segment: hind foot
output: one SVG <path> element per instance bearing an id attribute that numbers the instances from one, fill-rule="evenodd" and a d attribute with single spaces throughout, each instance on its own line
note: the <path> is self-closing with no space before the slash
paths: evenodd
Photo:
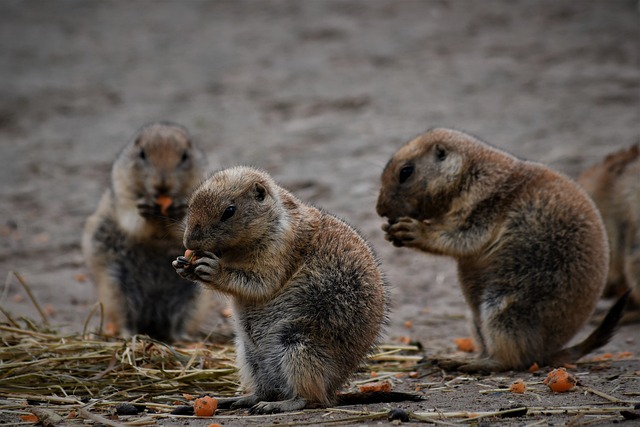
<path id="1" fill-rule="evenodd" d="M 291 399 L 281 401 L 271 402 L 260 402 L 250 408 L 249 412 L 252 414 L 267 414 L 285 412 L 300 410 L 306 408 L 307 402 L 304 398 L 296 397 Z"/>
<path id="2" fill-rule="evenodd" d="M 254 394 L 243 396 L 225 398 L 218 398 L 218 408 L 223 409 L 230 409 L 247 408 L 252 406 L 259 402 L 258 397 Z"/>
<path id="3" fill-rule="evenodd" d="M 478 373 L 502 371 L 506 370 L 501 363 L 495 360 L 487 358 L 480 358 L 476 359 L 468 358 L 447 358 L 443 359 L 438 359 L 434 360 L 434 364 L 447 371 L 457 371 L 469 373 Z"/>
<path id="4" fill-rule="evenodd" d="M 471 361 L 458 367 L 459 371 L 467 373 L 486 373 L 503 371 L 508 370 L 503 364 L 493 359 L 485 358 L 479 358 Z"/>

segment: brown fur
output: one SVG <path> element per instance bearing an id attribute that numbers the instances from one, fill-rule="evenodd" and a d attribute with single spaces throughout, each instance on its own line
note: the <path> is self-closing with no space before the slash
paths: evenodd
<path id="1" fill-rule="evenodd" d="M 627 149 L 618 151 L 607 156 L 603 161 L 588 168 L 579 176 L 578 181 L 591 196 L 602 215 L 609 240 L 610 254 L 610 263 L 606 295 L 621 295 L 628 289 L 632 289 L 636 304 L 636 314 L 629 313 L 622 321 L 640 321 L 640 310 L 637 310 L 640 303 L 640 148 L 637 144 Z"/>
<path id="2" fill-rule="evenodd" d="M 278 185 L 265 172 L 245 167 L 235 167 L 215 173 L 196 190 L 189 203 L 184 240 L 184 246 L 197 252 L 198 259 L 190 264 L 183 256 L 173 263 L 180 275 L 232 296 L 236 329 L 237 358 L 243 385 L 251 395 L 223 400 L 221 405 L 237 407 L 252 407 L 251 412 L 273 412 L 295 410 L 311 406 L 326 406 L 335 402 L 336 392 L 358 367 L 379 337 L 386 315 L 388 297 L 386 287 L 373 252 L 364 239 L 344 222 L 329 214 L 303 203 Z"/>
<path id="3" fill-rule="evenodd" d="M 542 165 L 517 159 L 464 133 L 447 129 L 434 129 L 408 143 L 396 152 L 384 170 L 377 208 L 378 214 L 390 220 L 384 227 L 386 238 L 398 246 L 405 246 L 429 253 L 451 256 L 457 260 L 459 281 L 473 315 L 474 333 L 480 352 L 479 358 L 460 367 L 466 371 L 524 369 L 536 362 L 540 364 L 556 364 L 594 349 L 583 346 L 559 352 L 583 325 L 592 312 L 604 286 L 608 262 L 607 242 L 600 216 L 586 193 L 568 178 Z M 600 346 L 614 330 L 617 317 L 613 315 L 589 342 Z"/>
<path id="4" fill-rule="evenodd" d="M 162 122 L 148 125 L 142 128 L 131 142 L 122 149 L 113 165 L 111 176 L 111 186 L 105 192 L 95 213 L 88 218 L 83 235 L 83 252 L 94 281 L 108 321 L 125 336 L 142 333 L 167 341 L 176 340 L 196 331 L 210 299 L 208 295 L 201 295 L 198 286 L 176 276 L 169 264 L 182 250 L 182 234 L 179 222 L 185 215 L 188 197 L 203 177 L 206 160 L 203 153 L 193 145 L 186 130 L 178 125 Z M 172 197 L 173 203 L 164 214 L 154 200 L 160 195 Z"/>

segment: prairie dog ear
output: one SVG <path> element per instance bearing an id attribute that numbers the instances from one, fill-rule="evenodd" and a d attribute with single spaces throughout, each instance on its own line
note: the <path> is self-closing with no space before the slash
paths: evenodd
<path id="1" fill-rule="evenodd" d="M 267 194 L 267 190 L 265 186 L 262 184 L 258 182 L 257 181 L 254 185 L 254 191 L 255 199 L 260 202 L 264 201 L 265 198 Z"/>
<path id="2" fill-rule="evenodd" d="M 447 176 L 455 176 L 459 174 L 462 167 L 463 160 L 461 156 L 457 152 L 448 150 L 441 146 L 436 146 L 436 159 L 440 164 L 440 169 L 443 174 Z M 442 151 L 437 151 L 440 149 Z"/>
<path id="3" fill-rule="evenodd" d="M 445 161 L 449 153 L 447 148 L 440 144 L 435 144 L 434 148 L 433 148 L 435 159 L 437 162 L 441 162 Z"/>

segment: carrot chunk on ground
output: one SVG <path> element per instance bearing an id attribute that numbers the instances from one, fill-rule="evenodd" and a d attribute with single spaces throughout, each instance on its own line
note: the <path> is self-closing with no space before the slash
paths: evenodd
<path id="1" fill-rule="evenodd" d="M 381 381 L 383 382 L 377 381 L 379 382 L 375 382 L 364 384 L 359 386 L 359 391 L 363 393 L 376 392 L 391 392 L 391 384 L 386 381 Z"/>
<path id="2" fill-rule="evenodd" d="M 217 408 L 218 403 L 217 399 L 209 396 L 206 396 L 201 398 L 197 398 L 194 402 L 194 414 L 197 416 L 210 416 L 214 415 Z"/>
<path id="3" fill-rule="evenodd" d="M 574 388 L 577 383 L 577 379 L 564 368 L 558 368 L 551 371 L 543 382 L 545 384 L 554 392 L 565 392 L 570 390 Z"/>
<path id="4" fill-rule="evenodd" d="M 522 379 L 518 379 L 510 385 L 509 390 L 510 391 L 514 393 L 523 394 L 526 390 L 526 386 L 523 380 Z"/>
<path id="5" fill-rule="evenodd" d="M 452 341 L 456 344 L 459 351 L 468 352 L 473 352 L 475 349 L 475 345 L 472 338 L 468 337 L 464 338 L 456 338 Z"/>

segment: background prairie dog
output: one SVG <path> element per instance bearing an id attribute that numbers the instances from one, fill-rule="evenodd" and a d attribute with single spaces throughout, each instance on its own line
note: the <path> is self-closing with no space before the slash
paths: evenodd
<path id="1" fill-rule="evenodd" d="M 202 295 L 198 285 L 176 276 L 170 264 L 182 251 L 182 233 L 178 222 L 185 216 L 188 197 L 202 179 L 206 162 L 205 156 L 192 142 L 184 127 L 166 122 L 147 124 L 119 153 L 112 167 L 111 185 L 105 192 L 96 211 L 86 221 L 82 244 L 85 259 L 96 286 L 99 300 L 103 305 L 108 321 L 125 336 L 136 334 L 147 334 L 157 339 L 169 341 L 183 338 L 186 333 L 194 332 L 202 312 L 209 302 L 209 295 Z"/>
<path id="2" fill-rule="evenodd" d="M 610 253 L 610 263 L 606 294 L 611 295 L 620 295 L 631 288 L 636 308 L 635 313 L 628 313 L 621 321 L 640 321 L 640 261 L 640 149 L 637 144 L 629 148 L 610 154 L 601 162 L 587 169 L 579 176 L 578 181 L 592 197 L 603 218 L 609 241 Z"/>
<path id="3" fill-rule="evenodd" d="M 607 342 L 614 330 L 625 301 L 618 303 L 601 326 L 581 344 L 567 349 L 563 348 L 590 316 L 603 289 L 608 268 L 608 251 L 605 232 L 598 212 L 586 193 L 566 177 L 539 164 L 520 160 L 461 132 L 447 129 L 434 129 L 409 142 L 395 153 L 385 168 L 377 206 L 378 215 L 389 218 L 384 227 L 386 238 L 398 246 L 405 246 L 429 253 L 451 256 L 457 260 L 459 281 L 473 317 L 473 332 L 480 351 L 479 358 L 456 367 L 468 371 L 491 371 L 527 368 L 535 362 L 541 365 L 572 361 Z"/>
<path id="4" fill-rule="evenodd" d="M 388 291 L 374 254 L 364 239 L 346 223 L 327 213 L 305 204 L 276 184 L 268 174 L 249 167 L 236 167 L 214 173 L 194 193 L 189 203 L 184 238 L 185 247 L 195 251 L 197 259 L 189 264 L 183 256 L 172 263 L 180 275 L 232 296 L 236 330 L 237 361 L 243 386 L 251 393 L 247 396 L 222 400 L 221 406 L 250 407 L 252 412 L 274 412 L 295 410 L 310 406 L 327 406 L 335 401 L 337 390 L 348 380 L 380 337 L 388 306 Z"/>

